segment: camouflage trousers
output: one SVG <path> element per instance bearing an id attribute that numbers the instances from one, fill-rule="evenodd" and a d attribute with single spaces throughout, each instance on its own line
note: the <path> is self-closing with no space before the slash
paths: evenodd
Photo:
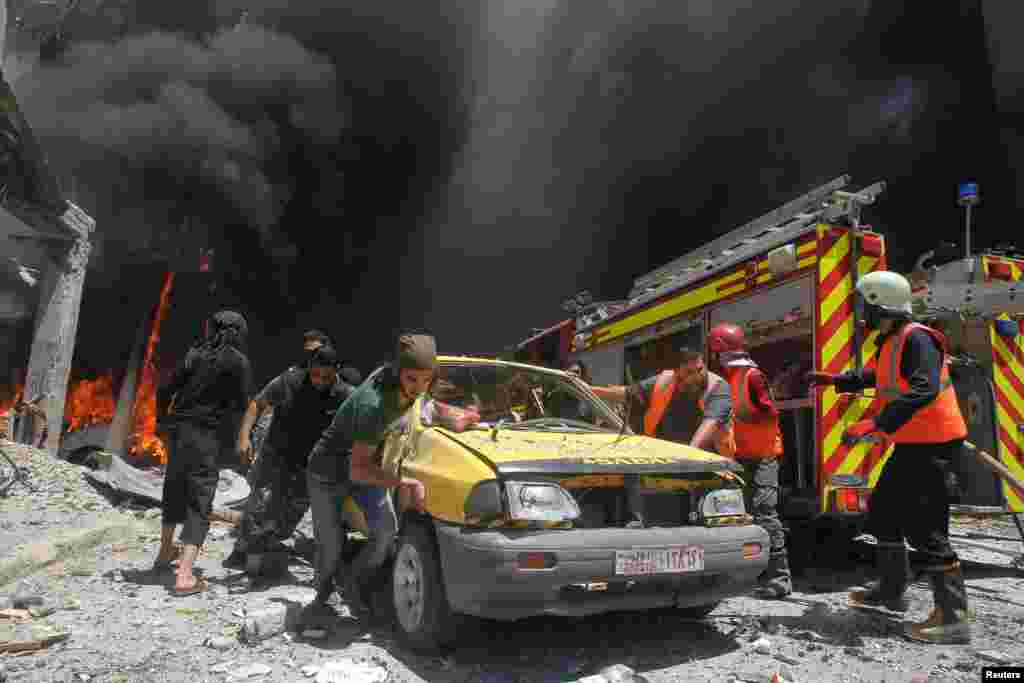
<path id="1" fill-rule="evenodd" d="M 234 550 L 242 552 L 263 552 L 290 538 L 310 506 L 305 467 L 299 468 L 289 465 L 285 454 L 262 443 L 259 455 L 248 476 L 251 492 L 243 513 Z"/>

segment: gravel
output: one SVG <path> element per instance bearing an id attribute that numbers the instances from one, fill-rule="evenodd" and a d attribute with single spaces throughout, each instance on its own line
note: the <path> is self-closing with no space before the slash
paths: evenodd
<path id="1" fill-rule="evenodd" d="M 18 459 L 28 466 L 34 491 L 17 490 L 0 502 L 0 578 L 21 566 L 27 573 L 0 587 L 0 609 L 23 603 L 39 612 L 26 623 L 71 634 L 38 653 L 0 657 L 0 669 L 10 681 L 88 681 L 106 683 L 177 681 L 299 681 L 332 680 L 473 682 L 622 681 L 770 681 L 777 672 L 784 681 L 978 681 L 982 666 L 1024 662 L 1024 576 L 1009 568 L 1010 557 L 999 556 L 984 567 L 967 563 L 968 585 L 975 615 L 973 646 L 926 646 L 902 639 L 900 623 L 881 614 L 855 612 L 845 607 L 847 591 L 868 577 L 865 567 L 812 571 L 796 580 L 796 592 L 788 600 L 764 601 L 743 597 L 727 600 L 705 621 L 685 621 L 670 611 L 610 614 L 583 619 L 537 618 L 511 623 L 471 620 L 457 648 L 440 656 L 417 655 L 402 647 L 390 623 L 380 620 L 369 623 L 352 618 L 342 601 L 333 605 L 334 615 L 248 645 L 238 638 L 248 615 L 261 614 L 281 604 L 300 609 L 314 597 L 307 545 L 297 544 L 303 552 L 291 559 L 290 574 L 278 583 L 250 585 L 219 565 L 233 542 L 229 527 L 218 524 L 197 564 L 212 585 L 207 594 L 177 598 L 167 592 L 174 576 L 150 572 L 159 537 L 159 519 L 140 510 L 115 508 L 83 478 L 81 469 L 24 446 L 16 446 Z M 1016 531 L 1007 520 L 956 520 L 954 530 L 1014 537 Z M 922 620 L 931 609 L 930 591 L 921 583 L 910 587 L 911 619 Z M 47 564 L 47 544 L 65 553 Z M 1021 543 L 990 542 L 1019 552 Z M 17 565 L 33 553 L 43 561 Z M 299 531 L 311 535 L 308 515 Z"/>

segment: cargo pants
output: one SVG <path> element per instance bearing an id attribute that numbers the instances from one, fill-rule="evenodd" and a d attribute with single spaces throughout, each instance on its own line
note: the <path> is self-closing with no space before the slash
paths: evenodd
<path id="1" fill-rule="evenodd" d="M 779 458 L 754 459 L 748 458 L 736 458 L 744 469 L 743 477 L 746 485 L 744 491 L 747 510 L 753 517 L 755 524 L 763 527 L 770 537 L 770 554 L 768 567 L 760 578 L 761 585 L 787 593 L 792 590 L 792 583 L 785 540 L 785 532 L 778 513 L 779 495 L 779 478 L 780 462 Z"/>

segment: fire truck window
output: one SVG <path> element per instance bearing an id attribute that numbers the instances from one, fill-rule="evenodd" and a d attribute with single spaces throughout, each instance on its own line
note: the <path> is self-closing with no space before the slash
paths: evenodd
<path id="1" fill-rule="evenodd" d="M 679 348 L 686 347 L 700 351 L 703 347 L 703 325 L 697 324 L 685 330 L 647 341 L 635 346 L 626 347 L 626 361 L 635 381 L 653 376 L 664 370 L 675 368 L 679 363 Z"/>
<path id="2" fill-rule="evenodd" d="M 751 356 L 769 379 L 776 400 L 789 400 L 805 398 L 809 396 L 810 387 L 806 380 L 806 374 L 813 370 L 813 348 L 812 341 L 809 337 L 785 340 L 759 346 L 751 350 Z"/>

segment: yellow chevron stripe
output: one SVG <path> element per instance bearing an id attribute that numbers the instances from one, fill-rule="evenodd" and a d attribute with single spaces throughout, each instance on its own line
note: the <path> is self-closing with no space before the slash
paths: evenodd
<path id="1" fill-rule="evenodd" d="M 858 275 L 862 276 L 872 271 L 879 259 L 874 257 L 866 256 L 861 256 L 858 260 Z"/>
<path id="2" fill-rule="evenodd" d="M 1019 414 L 1024 415 L 1024 399 L 1014 389 L 1003 373 L 997 371 L 994 375 L 996 385 L 1002 390 L 1013 407 L 1017 410 Z M 1013 430 L 1016 431 L 1016 425 Z"/>
<path id="3" fill-rule="evenodd" d="M 833 386 L 827 386 L 822 393 L 822 416 L 827 415 L 838 400 L 840 395 Z"/>
<path id="4" fill-rule="evenodd" d="M 877 352 L 878 348 L 877 343 L 879 336 L 877 329 L 868 333 L 862 344 L 862 362 L 867 363 Z"/>
<path id="5" fill-rule="evenodd" d="M 885 464 L 888 460 L 894 450 L 894 446 L 890 445 L 879 460 L 874 466 L 869 474 L 869 486 L 874 488 Z"/>
<path id="6" fill-rule="evenodd" d="M 848 425 L 861 419 L 862 416 L 870 405 L 871 401 L 860 399 L 855 399 L 848 405 L 846 409 L 829 431 L 824 440 L 824 452 L 823 456 L 827 460 L 828 456 L 840 445 L 843 432 Z"/>
<path id="7" fill-rule="evenodd" d="M 997 421 L 1008 433 L 1019 448 L 1024 443 L 1024 435 L 1020 434 L 1016 425 L 1001 405 L 997 403 Z M 1000 444 L 999 451 L 999 460 L 1019 479 L 1024 477 L 1024 464 L 1007 453 L 1007 449 Z M 1024 512 L 1024 501 L 1004 481 L 1003 490 L 1009 510 L 1016 512 Z"/>
<path id="8" fill-rule="evenodd" d="M 820 318 L 823 324 L 827 322 L 835 311 L 852 293 L 851 277 L 843 277 L 836 285 L 824 298 L 821 303 Z M 849 252 L 849 236 L 844 234 L 829 250 L 820 262 L 819 272 L 821 281 L 825 280 L 834 269 L 842 267 L 842 261 Z"/>
<path id="9" fill-rule="evenodd" d="M 857 445 L 848 451 L 842 462 L 836 470 L 836 474 L 853 474 L 861 464 L 874 444 L 863 443 Z"/>
<path id="10" fill-rule="evenodd" d="M 1001 357 L 1002 361 L 1006 364 L 1004 367 L 1016 377 L 1021 384 L 1024 384 L 1024 369 L 1016 358 L 1013 351 L 1007 345 L 1002 337 L 995 331 L 993 322 L 991 332 L 992 346 Z"/>
<path id="11" fill-rule="evenodd" d="M 1014 490 L 1013 490 L 1004 481 L 1004 495 L 1006 496 L 1007 506 L 1007 510 L 1015 513 L 1024 512 L 1024 503 Z"/>
<path id="12" fill-rule="evenodd" d="M 997 419 L 998 423 L 1011 437 L 1018 446 L 1024 445 L 1024 436 L 1018 430 L 1017 426 L 1013 421 L 1011 417 L 1002 406 L 997 404 Z M 1024 477 L 1024 463 L 1022 463 L 1014 457 L 1005 457 L 1000 459 L 1019 476 Z"/>
<path id="13" fill-rule="evenodd" d="M 822 348 L 822 369 L 826 368 L 840 351 L 846 342 L 853 336 L 854 326 L 853 316 L 849 315 L 843 322 Z"/>

